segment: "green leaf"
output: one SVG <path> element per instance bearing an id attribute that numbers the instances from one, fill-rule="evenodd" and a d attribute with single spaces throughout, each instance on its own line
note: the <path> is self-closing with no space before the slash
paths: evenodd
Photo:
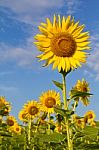
<path id="1" fill-rule="evenodd" d="M 99 130 L 99 121 L 95 121 L 96 125 L 96 129 L 97 127 Z"/>
<path id="2" fill-rule="evenodd" d="M 52 80 L 52 81 L 56 86 L 62 90 L 63 90 L 63 84 L 59 82 Z"/>
<path id="3" fill-rule="evenodd" d="M 98 133 L 98 129 L 94 127 L 88 126 L 86 126 L 83 131 L 83 132 L 85 135 L 86 136 L 93 139 L 97 137 Z"/>
<path id="4" fill-rule="evenodd" d="M 61 109 L 57 107 L 54 107 L 55 112 L 65 117 L 69 117 L 70 115 L 74 114 L 74 111 L 70 110 Z"/>
<path id="5" fill-rule="evenodd" d="M 42 142 L 46 142 L 49 143 L 47 142 L 59 143 L 64 140 L 65 136 L 61 134 L 57 133 L 53 133 L 49 135 L 45 134 L 43 135 L 39 135 L 39 141 Z"/>
<path id="6" fill-rule="evenodd" d="M 74 99 L 80 97 L 88 96 L 93 95 L 93 94 L 85 92 L 83 92 L 75 90 L 71 90 L 71 99 L 74 98 Z"/>

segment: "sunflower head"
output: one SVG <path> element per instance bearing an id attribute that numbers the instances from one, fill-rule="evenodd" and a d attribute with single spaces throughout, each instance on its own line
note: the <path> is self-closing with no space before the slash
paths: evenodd
<path id="1" fill-rule="evenodd" d="M 82 130 L 85 126 L 85 123 L 84 118 L 80 118 L 82 119 L 76 119 L 76 123 L 77 127 L 81 128 Z"/>
<path id="2" fill-rule="evenodd" d="M 26 123 L 28 120 L 27 116 L 25 115 L 27 115 L 24 109 L 22 109 L 19 113 L 19 119 L 24 122 Z"/>
<path id="3" fill-rule="evenodd" d="M 46 62 L 45 66 L 47 66 L 53 63 L 53 69 L 58 68 L 59 73 L 62 70 L 66 72 L 67 72 L 80 66 L 81 66 L 81 63 L 85 63 L 86 61 L 86 54 L 88 54 L 84 51 L 82 50 L 88 50 L 90 49 L 89 44 L 89 36 L 88 32 L 82 32 L 84 28 L 84 25 L 79 25 L 79 20 L 78 22 L 74 22 L 74 18 L 71 18 L 71 16 L 65 17 L 63 16 L 61 19 L 60 15 L 56 16 L 54 14 L 53 22 L 51 22 L 49 18 L 46 19 L 46 23 L 40 23 L 42 24 L 38 27 L 41 33 L 35 36 L 36 42 L 33 43 L 36 44 L 38 49 L 43 52 L 42 53 L 42 54 L 37 57 L 41 59 L 39 60 L 46 60 Z"/>
<path id="4" fill-rule="evenodd" d="M 78 80 L 76 84 L 72 89 L 69 94 L 71 98 L 73 95 L 72 96 L 73 92 L 73 91 L 77 91 L 78 93 L 78 91 L 84 93 L 89 93 L 90 92 L 89 83 L 84 79 L 80 80 L 82 81 Z M 84 105 L 87 106 L 88 105 L 90 101 L 89 100 L 90 95 L 86 95 L 86 94 L 82 96 L 80 96 L 76 98 L 75 99 L 78 104 L 79 100 L 81 100 Z"/>
<path id="5" fill-rule="evenodd" d="M 55 123 L 55 127 L 54 131 L 60 133 L 58 132 L 62 132 L 62 125 L 58 123 Z"/>
<path id="6" fill-rule="evenodd" d="M 75 87 L 76 87 L 77 90 L 83 92 L 90 92 L 89 83 L 84 79 L 81 80 L 83 81 L 78 80 Z"/>
<path id="7" fill-rule="evenodd" d="M 9 113 L 11 109 L 11 107 L 10 103 L 6 101 L 5 97 L 1 96 L 0 99 L 0 103 L 1 115 L 3 116 L 7 116 Z"/>
<path id="8" fill-rule="evenodd" d="M 96 116 L 94 112 L 91 110 L 90 110 L 86 112 L 84 116 L 86 118 L 86 122 L 89 123 L 93 122 Z"/>
<path id="9" fill-rule="evenodd" d="M 16 119 L 12 116 L 8 116 L 6 122 L 8 126 L 14 126 L 15 122 L 16 124 Z"/>
<path id="10" fill-rule="evenodd" d="M 60 94 L 55 91 L 51 90 L 50 90 L 46 92 L 45 92 L 39 97 L 41 106 L 41 110 L 47 112 L 45 113 L 49 112 L 47 113 L 53 113 L 54 111 L 54 105 L 60 104 Z"/>
<path id="11" fill-rule="evenodd" d="M 29 118 L 33 119 L 33 118 L 38 116 L 40 111 L 39 110 L 39 105 L 36 101 L 32 100 L 33 101 L 28 101 L 24 106 L 24 110 L 26 113 L 26 118 L 31 119 Z"/>
<path id="12" fill-rule="evenodd" d="M 1 110 L 3 106 L 4 107 L 5 106 L 7 102 L 4 96 L 0 96 L 0 108 Z"/>
<path id="13" fill-rule="evenodd" d="M 18 134 L 21 134 L 21 130 L 23 129 L 20 128 L 22 127 L 17 124 L 16 123 L 13 127 L 13 131 Z"/>
<path id="14" fill-rule="evenodd" d="M 96 123 L 97 122 L 93 121 L 91 123 L 90 121 L 90 126 L 95 127 L 96 127 Z"/>

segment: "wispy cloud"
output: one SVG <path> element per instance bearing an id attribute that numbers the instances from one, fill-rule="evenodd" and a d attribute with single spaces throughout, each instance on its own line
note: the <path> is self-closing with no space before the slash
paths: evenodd
<path id="1" fill-rule="evenodd" d="M 4 43 L 0 43 L 0 57 L 1 55 L 0 63 L 9 62 L 15 62 L 20 66 L 30 66 L 33 62 L 34 59 L 38 52 L 33 44 L 33 38 L 29 37 L 31 38 L 28 38 L 26 43 L 24 47 L 15 47 L 11 45 L 7 45 Z"/>
<path id="2" fill-rule="evenodd" d="M 87 64 L 88 68 L 92 70 L 87 72 L 89 72 L 90 75 L 91 73 L 91 76 L 94 76 L 95 80 L 99 80 L 99 43 L 98 38 L 99 40 L 99 34 L 94 34 L 91 38 L 91 44 L 92 50 L 91 54 L 88 59 Z"/>
<path id="3" fill-rule="evenodd" d="M 49 10 L 53 8 L 55 9 L 56 7 L 57 9 L 62 7 L 64 4 L 64 0 L 57 1 L 57 2 L 56 4 L 56 0 L 51 0 L 53 1 L 47 0 L 41 0 L 43 1 L 39 0 L 34 1 L 30 0 L 21 0 L 21 1 L 19 0 L 15 1 L 11 0 L 7 1 L 9 0 L 4 0 L 0 2 L 0 4 L 1 6 L 6 7 L 10 9 L 15 13 L 16 13 L 16 14 L 15 18 L 19 20 L 29 24 L 29 23 L 32 24 L 34 23 L 34 19 L 35 20 L 38 18 L 42 18 L 45 12 L 48 13 Z"/>
<path id="4" fill-rule="evenodd" d="M 77 12 L 80 8 L 79 7 L 81 6 L 82 2 L 82 0 L 66 0 L 67 10 L 67 14 L 71 15 Z"/>
<path id="5" fill-rule="evenodd" d="M 18 89 L 16 87 L 10 86 L 0 85 L 0 89 L 1 93 L 8 92 L 16 92 Z"/>

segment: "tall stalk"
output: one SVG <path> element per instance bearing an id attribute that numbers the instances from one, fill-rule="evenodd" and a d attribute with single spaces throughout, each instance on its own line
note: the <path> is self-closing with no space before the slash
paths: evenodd
<path id="1" fill-rule="evenodd" d="M 48 111 L 48 135 L 50 135 L 50 113 Z"/>
<path id="2" fill-rule="evenodd" d="M 31 140 L 30 142 L 31 138 L 31 118 L 28 123 L 28 143 L 30 146 Z"/>
<path id="3" fill-rule="evenodd" d="M 65 117 L 65 121 L 67 133 L 67 140 L 68 146 L 68 150 L 73 150 L 73 146 L 72 141 L 70 137 L 71 132 L 69 126 L 69 121 L 67 117 Z M 66 91 L 66 74 L 64 73 L 62 73 L 63 81 L 63 94 L 64 108 L 66 110 L 68 110 L 67 98 Z"/>

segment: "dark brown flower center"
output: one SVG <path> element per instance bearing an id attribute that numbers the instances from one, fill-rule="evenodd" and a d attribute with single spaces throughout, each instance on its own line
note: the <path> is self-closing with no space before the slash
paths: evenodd
<path id="1" fill-rule="evenodd" d="M 24 120 L 26 118 L 26 114 L 24 113 L 21 115 Z"/>
<path id="2" fill-rule="evenodd" d="M 38 113 L 38 108 L 35 106 L 31 106 L 29 109 L 28 113 L 31 115 L 34 115 Z"/>
<path id="3" fill-rule="evenodd" d="M 78 120 L 78 124 L 81 124 L 81 120 Z"/>
<path id="4" fill-rule="evenodd" d="M 19 127 L 18 128 L 17 126 L 16 131 L 19 131 Z"/>
<path id="5" fill-rule="evenodd" d="M 50 97 L 49 97 L 45 99 L 45 106 L 49 108 L 51 108 L 56 104 L 56 100 L 54 98 Z"/>
<path id="6" fill-rule="evenodd" d="M 89 119 L 93 118 L 93 116 L 94 115 L 90 114 L 88 116 Z"/>
<path id="7" fill-rule="evenodd" d="M 72 57 L 74 54 L 76 50 L 76 43 L 74 39 L 70 34 L 63 32 L 59 33 L 56 34 L 52 37 L 50 45 L 51 45 L 51 50 L 56 56 L 65 57 Z"/>
<path id="8" fill-rule="evenodd" d="M 14 121 L 12 119 L 8 119 L 7 122 L 7 123 L 9 126 L 13 126 L 14 125 Z"/>
<path id="9" fill-rule="evenodd" d="M 87 90 L 88 92 L 87 87 L 82 87 L 82 91 L 85 92 L 87 92 Z"/>

